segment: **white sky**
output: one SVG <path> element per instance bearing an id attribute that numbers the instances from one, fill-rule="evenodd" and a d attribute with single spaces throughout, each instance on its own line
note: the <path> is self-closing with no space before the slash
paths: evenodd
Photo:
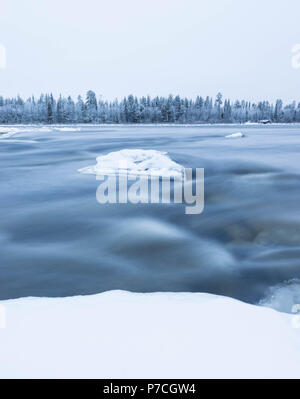
<path id="1" fill-rule="evenodd" d="M 104 98 L 111 99 L 130 94 L 139 95 L 167 95 L 171 93 L 194 98 L 197 94 L 215 96 L 218 90 L 231 99 L 242 98 L 253 100 L 282 98 L 286 101 L 300 100 L 300 70 L 291 67 L 292 47 L 300 41 L 300 0 L 234 0 L 49 0 L 0 0 L 0 42 L 6 47 L 7 69 L 0 69 L 0 94 L 7 96 L 38 94 L 42 92 L 75 96 L 91 89 Z"/>

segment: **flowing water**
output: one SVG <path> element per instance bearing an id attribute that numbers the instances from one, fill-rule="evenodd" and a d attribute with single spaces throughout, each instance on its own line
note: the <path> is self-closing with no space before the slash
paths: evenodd
<path id="1" fill-rule="evenodd" d="M 0 299 L 30 296 L 66 296 L 92 294 L 114 289 L 121 289 L 142 292 L 165 291 L 206 292 L 225 295 L 253 303 L 261 302 L 285 311 L 295 302 L 300 303 L 300 205 L 300 126 L 230 126 L 152 126 L 102 127 L 86 126 L 76 131 L 29 127 L 15 135 L 0 139 Z M 171 159 L 187 168 L 205 168 L 205 209 L 201 215 L 186 215 L 182 204 L 99 204 L 96 200 L 96 191 L 99 183 L 94 176 L 79 173 L 78 169 L 95 164 L 97 156 L 123 149 L 151 149 L 168 152 Z M 225 139 L 225 136 L 241 131 L 245 134 L 244 138 Z"/>

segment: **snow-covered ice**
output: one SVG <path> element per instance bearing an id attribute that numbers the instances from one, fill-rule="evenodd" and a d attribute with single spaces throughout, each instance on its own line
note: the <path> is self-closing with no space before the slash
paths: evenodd
<path id="1" fill-rule="evenodd" d="M 268 293 L 265 298 L 258 303 L 262 306 L 265 306 L 282 312 L 291 313 L 295 304 L 300 304 L 300 280 L 295 278 L 276 285 L 269 288 Z"/>
<path id="2" fill-rule="evenodd" d="M 55 127 L 54 129 L 58 131 L 67 132 L 81 131 L 81 128 L 77 127 Z"/>
<path id="3" fill-rule="evenodd" d="M 11 137 L 20 131 L 20 129 L 19 128 L 3 127 L 0 126 L 0 139 Z"/>
<path id="4" fill-rule="evenodd" d="M 225 136 L 227 138 L 240 138 L 245 137 L 243 133 L 239 132 L 235 133 Z"/>
<path id="5" fill-rule="evenodd" d="M 125 149 L 97 157 L 97 165 L 86 167 L 78 170 L 79 172 L 89 174 L 104 175 L 120 173 L 118 174 L 126 173 L 134 175 L 170 176 L 181 176 L 184 169 L 181 165 L 171 160 L 167 154 L 168 153 L 154 150 L 130 149 Z"/>
<path id="6" fill-rule="evenodd" d="M 272 309 L 250 305 L 229 298 L 205 294 L 166 293 L 140 294 L 118 291 L 112 291 L 96 295 L 64 298 L 25 298 L 0 302 L 6 309 L 7 322 L 6 328 L 0 329 L 0 378 L 300 378 L 300 330 L 292 327 L 292 315 L 280 313 Z"/>
<path id="7" fill-rule="evenodd" d="M 46 126 L 42 126 L 18 125 L 18 127 L 0 126 L 0 139 L 9 138 L 17 134 L 18 133 L 33 133 L 31 132 L 38 133 L 48 133 L 53 132 L 51 128 Z"/>
<path id="8" fill-rule="evenodd" d="M 60 127 L 53 125 L 17 125 L 13 126 L 15 127 L 2 125 L 1 127 L 0 125 L 0 139 L 8 138 L 18 133 L 50 133 L 54 131 L 68 132 L 72 132 L 81 131 L 82 129 L 81 127 L 77 127 L 71 126 Z"/>

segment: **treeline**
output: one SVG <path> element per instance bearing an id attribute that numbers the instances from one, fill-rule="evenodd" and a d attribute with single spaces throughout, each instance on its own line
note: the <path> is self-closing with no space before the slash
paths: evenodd
<path id="1" fill-rule="evenodd" d="M 178 96 L 160 97 L 151 98 L 150 96 L 138 98 L 131 95 L 120 101 L 116 100 L 112 102 L 105 101 L 98 99 L 93 91 L 88 91 L 84 100 L 80 95 L 75 102 L 70 96 L 66 98 L 61 96 L 55 100 L 52 94 L 42 94 L 38 99 L 31 97 L 25 100 L 20 97 L 14 98 L 4 98 L 0 96 L 0 124 L 30 123 L 59 124 L 82 123 L 161 123 L 234 123 L 257 122 L 264 120 L 278 123 L 282 122 L 287 123 L 300 122 L 300 104 L 293 103 L 286 105 L 279 99 L 274 105 L 266 101 L 252 103 L 244 100 L 232 102 L 227 99 L 223 100 L 222 94 L 218 93 L 215 99 L 208 97 L 204 98 L 200 96 L 193 100 Z"/>

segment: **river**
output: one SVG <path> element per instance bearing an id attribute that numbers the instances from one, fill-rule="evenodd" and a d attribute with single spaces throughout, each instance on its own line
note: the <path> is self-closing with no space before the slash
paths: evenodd
<path id="1" fill-rule="evenodd" d="M 292 303 L 300 303 L 300 170 L 300 125 L 240 126 L 85 126 L 78 129 L 57 129 L 49 127 L 22 127 L 16 135 L 0 139 L 0 214 L 0 299 L 6 299 L 30 296 L 49 297 L 83 295 L 118 289 L 140 292 L 172 291 L 179 292 L 207 292 L 236 298 L 251 303 L 273 300 L 275 308 L 288 312 Z M 124 149 L 151 149 L 168 152 L 171 159 L 186 168 L 205 168 L 205 209 L 201 215 L 186 215 L 182 204 L 99 204 L 96 200 L 96 191 L 99 183 L 94 176 L 79 173 L 78 169 L 95 164 L 97 156 Z M 229 139 L 224 136 L 241 131 L 246 137 Z"/>

